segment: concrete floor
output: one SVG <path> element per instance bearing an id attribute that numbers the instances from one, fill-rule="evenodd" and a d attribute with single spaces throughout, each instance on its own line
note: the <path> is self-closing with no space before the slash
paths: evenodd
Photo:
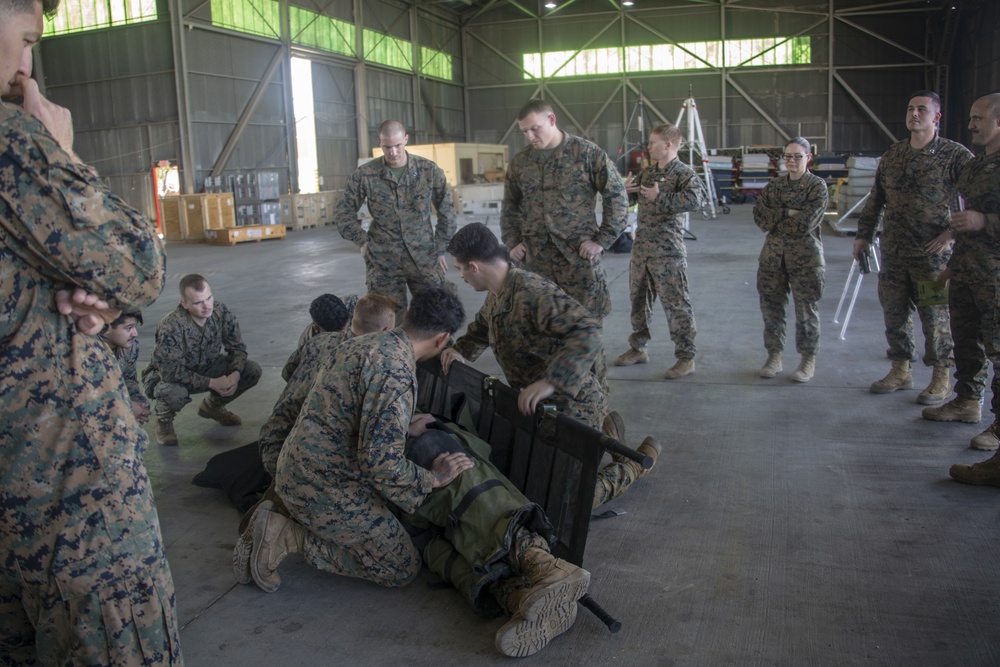
<path id="1" fill-rule="evenodd" d="M 692 225 L 698 240 L 689 242 L 689 275 L 699 330 L 697 374 L 676 382 L 659 379 L 674 360 L 662 310 L 656 314 L 650 365 L 611 369 L 612 404 L 626 419 L 631 445 L 652 434 L 665 445 L 654 471 L 615 504 L 625 515 L 593 521 L 585 565 L 593 574 L 591 592 L 624 626 L 615 636 L 584 610 L 573 628 L 530 661 L 548 665 L 1000 665 L 998 579 L 1000 489 L 964 486 L 948 479 L 948 466 L 989 456 L 969 449 L 968 440 L 988 424 L 989 414 L 980 426 L 923 421 L 914 399 L 931 375 L 922 365 L 915 370 L 916 390 L 876 397 L 866 387 L 889 369 L 874 276 L 864 281 L 846 341 L 831 321 L 849 268 L 851 239 L 825 234 L 828 291 L 822 303 L 823 337 L 816 378 L 805 386 L 786 379 L 798 360 L 790 341 L 783 375 L 768 381 L 756 375 L 765 358 L 755 284 L 756 257 L 764 237 L 751 222 L 749 206 L 734 206 L 732 214 Z M 231 247 L 175 244 L 168 247 L 169 288 L 145 314 L 140 361 L 148 360 L 157 321 L 177 304 L 176 283 L 188 271 L 206 275 L 216 297 L 238 315 L 249 353 L 265 369 L 261 383 L 230 406 L 244 418 L 242 427 L 223 427 L 197 417 L 194 403 L 176 419 L 180 448 L 160 448 L 153 441 L 146 455 L 176 588 L 183 651 L 188 665 L 482 665 L 508 662 L 493 649 L 493 634 L 503 621 L 476 619 L 456 591 L 438 588 L 426 571 L 410 587 L 392 590 L 315 571 L 296 555 L 281 565 L 282 587 L 272 595 L 234 582 L 229 563 L 240 516 L 220 491 L 192 486 L 190 480 L 213 454 L 254 440 L 282 386 L 280 369 L 308 320 L 309 301 L 322 292 L 363 293 L 363 263 L 356 250 L 330 227 L 290 233 L 286 239 Z M 628 332 L 628 255 L 605 256 L 615 309 L 604 327 L 609 359 L 624 351 Z M 462 283 L 459 292 L 471 315 L 484 299 Z M 496 372 L 490 356 L 477 367 Z"/>

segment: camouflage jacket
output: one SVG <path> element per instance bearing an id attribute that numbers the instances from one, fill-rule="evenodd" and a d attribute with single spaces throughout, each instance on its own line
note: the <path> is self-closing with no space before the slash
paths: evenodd
<path id="1" fill-rule="evenodd" d="M 117 347 L 107 343 L 109 349 L 119 364 L 128 395 L 132 403 L 148 404 L 148 400 L 142 391 L 139 382 L 137 371 L 137 364 L 139 352 L 139 339 L 133 339 L 127 349 Z"/>
<path id="2" fill-rule="evenodd" d="M 578 254 L 581 244 L 589 239 L 608 249 L 626 226 L 627 200 L 623 180 L 605 151 L 591 142 L 564 132 L 563 142 L 544 161 L 541 154 L 530 145 L 518 152 L 509 164 L 506 174 L 500 220 L 502 240 L 511 249 L 523 241 L 533 256 L 536 248 L 551 241 L 570 262 L 580 261 Z M 595 209 L 598 192 L 603 196 L 602 222 L 598 228 Z"/>
<path id="3" fill-rule="evenodd" d="M 416 362 L 411 342 L 403 330 L 399 328 L 389 332 L 369 334 L 345 341 L 337 350 L 336 359 L 331 367 L 322 367 L 303 403 L 299 417 L 285 441 L 277 462 L 276 484 L 280 495 L 317 507 L 352 513 L 364 512 L 374 492 L 409 513 L 422 503 L 433 487 L 433 474 L 406 459 L 404 448 L 416 398 Z"/>
<path id="4" fill-rule="evenodd" d="M 335 211 L 335 222 L 342 236 L 359 246 L 369 243 L 368 251 L 376 255 L 392 256 L 408 253 L 418 266 L 434 264 L 438 256 L 446 254 L 446 247 L 456 229 L 456 213 L 451 193 L 443 171 L 433 161 L 408 153 L 406 169 L 400 181 L 396 181 L 394 175 L 384 163 L 384 158 L 378 158 L 359 167 L 349 178 L 342 198 Z M 372 219 L 369 229 L 366 233 L 356 215 L 366 200 Z M 437 227 L 431 228 L 432 205 L 437 212 Z"/>
<path id="5" fill-rule="evenodd" d="M 949 201 L 963 167 L 972 157 L 971 152 L 961 144 L 937 136 L 921 150 L 911 148 L 909 138 L 893 144 L 883 156 L 876 171 L 875 184 L 859 218 L 857 237 L 872 242 L 880 217 L 884 210 L 881 247 L 884 252 L 901 256 L 926 256 L 924 245 L 949 227 Z"/>
<path id="6" fill-rule="evenodd" d="M 582 306 L 554 284 L 540 276 L 511 266 L 500 295 L 490 294 L 463 336 L 456 341 L 455 349 L 471 362 L 477 359 L 487 347 L 491 347 L 511 388 L 521 389 L 541 379 L 547 380 L 558 390 L 575 397 L 584 386 L 602 343 L 600 338 L 601 324 Z"/>
<path id="7" fill-rule="evenodd" d="M 288 382 L 301 362 L 305 345 L 312 339 L 323 332 L 315 324 L 311 322 L 303 331 L 299 338 L 295 349 L 290 355 L 286 361 L 281 373 L 283 379 Z"/>
<path id="8" fill-rule="evenodd" d="M 55 310 L 55 291 L 76 286 L 105 298 L 114 309 L 138 312 L 152 303 L 162 290 L 165 276 L 165 251 L 150 221 L 116 197 L 92 171 L 73 161 L 38 120 L 5 103 L 0 103 L 0 338 L 0 555 L 0 577 L 36 584 L 57 577 L 64 597 L 85 595 L 105 585 L 109 569 L 124 574 L 136 564 L 128 562 L 129 544 L 151 545 L 160 539 L 149 479 L 141 459 L 149 440 L 124 398 L 121 370 L 105 344 L 98 337 L 84 335 Z"/>
<path id="9" fill-rule="evenodd" d="M 335 352 L 342 342 L 348 338 L 348 334 L 341 332 L 320 332 L 308 339 L 303 346 L 296 350 L 297 355 L 295 366 L 287 379 L 287 383 L 275 404 L 271 415 L 261 428 L 258 443 L 264 466 L 273 477 L 279 451 L 298 417 L 306 396 L 321 368 L 330 367 L 335 359 Z"/>
<path id="10" fill-rule="evenodd" d="M 828 193 L 825 180 L 807 171 L 799 180 L 791 180 L 787 173 L 769 182 L 762 191 L 753 209 L 754 222 L 767 236 L 760 257 L 761 261 L 783 258 L 799 267 L 824 267 L 821 227 L 828 202 Z M 787 213 L 789 209 L 797 210 L 798 214 L 790 217 Z"/>
<path id="11" fill-rule="evenodd" d="M 664 257 L 686 257 L 686 250 L 683 240 L 683 213 L 697 210 L 703 207 L 707 200 L 707 192 L 702 181 L 689 166 L 675 158 L 662 168 L 654 164 L 642 170 L 635 182 L 642 186 L 651 187 L 658 182 L 660 191 L 657 197 L 651 201 L 639 194 L 638 199 L 638 221 L 635 243 L 640 249 Z"/>
<path id="12" fill-rule="evenodd" d="M 977 156 L 966 164 L 957 185 L 957 189 L 965 199 L 965 209 L 985 214 L 985 229 L 978 232 L 955 234 L 956 241 L 949 265 L 953 277 L 969 282 L 982 281 L 995 281 L 1000 272 L 1000 151 Z"/>
<path id="13" fill-rule="evenodd" d="M 216 301 L 212 314 L 201 328 L 196 325 L 185 310 L 179 305 L 161 320 L 155 333 L 155 344 L 149 365 L 143 370 L 143 378 L 148 390 L 154 377 L 159 381 L 183 385 L 193 392 L 207 392 L 211 378 L 204 374 L 215 360 L 225 355 L 227 360 L 225 374 L 243 370 L 248 357 L 237 319 L 222 302 Z"/>

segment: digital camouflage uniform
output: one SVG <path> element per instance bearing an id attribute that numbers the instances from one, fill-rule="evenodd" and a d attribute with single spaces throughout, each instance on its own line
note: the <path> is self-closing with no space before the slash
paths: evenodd
<path id="1" fill-rule="evenodd" d="M 816 355 L 819 347 L 820 325 L 818 304 L 822 296 L 825 284 L 825 266 L 820 226 L 829 200 L 825 180 L 807 171 L 799 180 L 793 180 L 786 174 L 772 181 L 764 188 L 753 209 L 753 218 L 758 227 L 767 234 L 759 259 L 757 286 L 764 325 L 764 344 L 768 353 L 780 353 L 784 349 L 786 325 L 785 312 L 789 292 L 793 295 L 796 321 L 796 351 L 803 355 Z M 787 214 L 790 208 L 799 211 L 794 217 Z"/>
<path id="2" fill-rule="evenodd" d="M 0 321 L 0 476 L 0 549 L 0 665 L 116 664 L 143 665 L 181 664 L 173 587 L 149 481 L 142 458 L 149 440 L 131 413 L 118 364 L 100 339 L 82 334 L 55 310 L 55 290 L 77 286 L 106 299 L 112 308 L 136 312 L 154 301 L 164 286 L 164 250 L 150 222 L 111 193 L 92 171 L 72 161 L 38 120 L 0 102 L 0 295 L 4 314 Z"/>
<path id="3" fill-rule="evenodd" d="M 302 357 L 306 345 L 312 338 L 321 334 L 326 333 L 314 323 L 310 322 L 300 335 L 295 349 L 290 355 L 282 371 L 282 378 L 288 382 L 302 361 Z M 355 307 L 359 299 L 357 295 L 352 294 L 344 297 L 343 302 L 347 309 L 349 316 L 347 321 L 342 331 L 346 332 L 350 332 Z"/>
<path id="4" fill-rule="evenodd" d="M 246 347 L 242 340 L 237 319 L 223 303 L 216 301 L 211 315 L 200 328 L 185 310 L 179 305 L 161 320 L 155 333 L 155 344 L 150 362 L 143 372 L 146 394 L 156 401 L 155 408 L 156 418 L 162 421 L 170 421 L 191 400 L 190 394 L 210 392 L 209 400 L 217 406 L 228 404 L 258 383 L 262 372 L 260 366 L 247 358 Z M 208 388 L 211 379 L 229 374 L 235 371 L 241 372 L 237 388 L 233 395 L 223 397 Z"/>
<path id="5" fill-rule="evenodd" d="M 930 366 L 949 366 L 953 348 L 947 305 L 917 306 L 917 286 L 919 282 L 936 280 L 949 261 L 951 248 L 937 255 L 930 255 L 923 246 L 949 228 L 949 201 L 962 168 L 973 155 L 961 144 L 936 136 L 931 143 L 919 150 L 912 148 L 908 139 L 893 144 L 882 157 L 876 173 L 875 184 L 858 222 L 857 237 L 872 243 L 880 217 L 884 213 L 881 240 L 881 269 L 879 275 L 879 297 L 884 313 L 889 358 L 894 361 L 910 361 L 915 351 L 912 314 L 915 308 L 921 320 L 925 341 L 924 364 Z"/>
<path id="6" fill-rule="evenodd" d="M 983 398 L 986 378 L 988 374 L 987 359 L 993 363 L 991 411 L 996 415 L 1000 406 L 1000 380 L 997 375 L 997 365 L 1000 360 L 1000 246 L 1000 152 L 978 156 L 966 163 L 956 188 L 965 197 L 965 209 L 986 214 L 985 230 L 977 232 L 956 234 L 956 243 L 950 262 L 949 302 L 951 309 L 951 328 L 954 339 L 956 394 L 967 399 L 978 400 Z"/>
<path id="7" fill-rule="evenodd" d="M 655 163 L 640 172 L 636 183 L 649 188 L 658 182 L 660 191 L 655 200 L 651 201 L 640 195 L 638 199 L 638 220 L 636 236 L 631 253 L 629 281 L 632 332 L 628 339 L 632 349 L 639 351 L 644 349 L 651 337 L 650 328 L 653 304 L 659 297 L 667 319 L 671 338 L 675 346 L 675 356 L 680 359 L 693 359 L 698 351 L 695 344 L 696 324 L 690 300 L 686 270 L 686 249 L 683 238 L 683 213 L 701 209 L 706 202 L 707 194 L 703 183 L 690 167 L 674 157 L 663 169 Z"/>
<path id="8" fill-rule="evenodd" d="M 148 400 L 140 387 L 137 370 L 137 366 L 139 351 L 139 339 L 134 338 L 127 349 L 107 344 L 110 351 L 118 362 L 131 404 L 148 404 Z"/>
<path id="9" fill-rule="evenodd" d="M 271 415 L 261 428 L 258 443 L 264 467 L 271 476 L 275 477 L 278 455 L 285 440 L 297 420 L 304 401 L 321 367 L 328 368 L 335 360 L 336 350 L 349 335 L 344 332 L 320 332 L 312 337 L 298 350 L 302 354 L 286 385 L 275 404 Z"/>
<path id="10" fill-rule="evenodd" d="M 290 355 L 286 361 L 281 374 L 283 379 L 288 382 L 301 362 L 305 345 L 316 336 L 325 333 L 313 323 L 310 323 L 303 331 L 299 338 L 295 349 Z"/>
<path id="11" fill-rule="evenodd" d="M 557 391 L 545 401 L 556 405 L 560 411 L 600 431 L 608 409 L 607 395 L 593 369 L 594 359 L 603 345 L 600 338 L 601 325 L 585 308 L 550 281 L 538 275 L 511 266 L 500 295 L 488 294 L 484 304 L 455 345 L 455 350 L 469 361 L 475 361 L 488 346 L 492 349 L 509 385 L 518 391 L 539 380 L 546 379 Z M 615 463 L 600 470 L 594 503 L 595 507 L 621 495 L 636 478 L 627 464 Z"/>
<path id="12" fill-rule="evenodd" d="M 547 156 L 529 145 L 516 154 L 507 169 L 500 220 L 502 241 L 510 249 L 523 242 L 528 250 L 521 267 L 549 279 L 584 306 L 600 321 L 612 311 L 605 271 L 599 257 L 589 260 L 579 257 L 579 251 L 583 241 L 592 240 L 607 249 L 616 241 L 626 225 L 627 199 L 624 184 L 617 170 L 605 151 L 593 143 L 563 132 L 563 142 Z M 598 227 L 595 209 L 597 193 L 603 196 L 602 221 Z"/>
<path id="13" fill-rule="evenodd" d="M 316 569 L 363 579 L 385 586 L 404 586 L 417 575 L 421 562 L 419 552 L 390 506 L 410 512 L 417 508 L 432 490 L 433 473 L 405 459 L 404 448 L 415 401 L 416 365 L 412 344 L 401 328 L 390 332 L 365 335 L 344 342 L 338 349 L 334 365 L 320 370 L 278 457 L 275 485 L 292 518 L 307 529 L 302 554 Z"/>
<path id="14" fill-rule="evenodd" d="M 335 221 L 342 236 L 360 247 L 368 242 L 365 255 L 367 292 L 392 298 L 399 305 L 396 314 L 399 323 L 407 305 L 407 286 L 412 294 L 427 286 L 445 286 L 455 292 L 455 285 L 445 280 L 445 275 L 437 260 L 446 253 L 446 247 L 456 229 L 456 214 L 451 193 L 443 171 L 433 161 L 407 153 L 407 164 L 399 182 L 381 157 L 359 167 L 348 180 L 343 196 L 336 209 Z M 366 200 L 372 219 L 369 230 L 365 232 L 356 214 Z M 432 227 L 432 205 L 437 214 L 437 224 Z"/>

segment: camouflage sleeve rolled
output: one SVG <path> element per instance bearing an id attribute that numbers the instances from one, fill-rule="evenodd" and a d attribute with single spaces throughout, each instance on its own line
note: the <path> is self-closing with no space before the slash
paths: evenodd
<path id="1" fill-rule="evenodd" d="M 859 218 L 856 238 L 872 243 L 883 211 L 887 202 L 886 192 L 884 187 L 882 171 L 885 164 L 884 160 L 879 163 L 876 172 L 874 185 L 863 208 Z"/>
<path id="2" fill-rule="evenodd" d="M 504 193 L 501 207 L 500 218 L 501 240 L 510 250 L 522 242 L 525 216 L 522 208 L 523 194 L 521 190 L 515 161 L 511 161 L 506 172 L 504 184 Z"/>
<path id="3" fill-rule="evenodd" d="M 360 168 L 349 177 L 341 199 L 338 203 L 334 215 L 334 221 L 342 237 L 360 247 L 368 240 L 367 234 L 362 227 L 357 215 L 367 196 Z"/>
<path id="4" fill-rule="evenodd" d="M 437 221 L 435 231 L 435 243 L 436 251 L 439 256 L 446 254 L 446 247 L 457 229 L 457 218 L 451 190 L 448 184 L 443 170 L 435 164 L 433 170 L 433 203 L 437 213 Z"/>
<path id="5" fill-rule="evenodd" d="M 138 311 L 152 303 L 162 291 L 165 277 L 164 249 L 149 220 L 112 193 L 93 171 L 79 164 L 66 153 L 38 120 L 7 105 L 0 105 L 0 180 L 5 185 L 0 192 L 11 215 L 0 215 L 0 223 L 30 263 L 58 286 L 67 285 L 80 287 L 105 299 L 114 310 Z"/>
<path id="6" fill-rule="evenodd" d="M 137 374 L 137 363 L 139 352 L 139 343 L 137 339 L 133 339 L 130 344 L 128 350 L 121 350 L 121 354 L 117 356 L 124 380 L 130 399 L 133 403 L 148 404 L 148 401 L 140 387 Z"/>
<path id="7" fill-rule="evenodd" d="M 597 150 L 593 164 L 593 176 L 595 187 L 602 195 L 602 218 L 598 233 L 592 240 L 607 250 L 618 239 L 627 224 L 628 204 L 628 197 L 625 190 L 624 182 L 610 157 L 602 150 Z"/>

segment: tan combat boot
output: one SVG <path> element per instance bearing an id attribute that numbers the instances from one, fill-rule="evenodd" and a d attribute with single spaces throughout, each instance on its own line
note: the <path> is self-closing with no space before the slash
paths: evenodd
<path id="1" fill-rule="evenodd" d="M 678 379 L 694 373 L 695 371 L 695 363 L 694 359 L 687 358 L 685 359 L 678 359 L 674 365 L 664 373 L 664 379 Z"/>
<path id="2" fill-rule="evenodd" d="M 965 397 L 957 396 L 949 402 L 937 407 L 925 408 L 922 412 L 922 418 L 934 421 L 957 421 L 965 423 L 978 423 L 981 419 L 981 408 L 978 400 L 963 398 Z"/>
<path id="3" fill-rule="evenodd" d="M 770 352 L 766 361 L 760 370 L 759 375 L 763 378 L 775 378 L 782 370 L 782 356 L 781 352 Z"/>
<path id="4" fill-rule="evenodd" d="M 917 399 L 917 403 L 925 405 L 936 405 L 945 399 L 951 392 L 951 388 L 949 379 L 950 369 L 948 366 L 935 366 L 930 384 L 919 395 Z"/>
<path id="5" fill-rule="evenodd" d="M 910 371 L 910 363 L 908 360 L 892 361 L 892 367 L 889 373 L 882 379 L 873 383 L 870 387 L 870 393 L 883 394 L 890 393 L 897 390 L 910 389 L 913 387 L 912 377 Z"/>
<path id="6" fill-rule="evenodd" d="M 791 374 L 790 378 L 792 381 L 804 383 L 812 379 L 815 371 L 815 355 L 806 355 L 802 355 L 799 367 Z"/>
<path id="7" fill-rule="evenodd" d="M 620 415 L 617 411 L 610 411 L 603 420 L 602 427 L 602 433 L 615 440 L 623 444 L 627 444 L 625 438 L 625 427 L 624 422 Z"/>
<path id="8" fill-rule="evenodd" d="M 517 589 L 506 599 L 506 607 L 515 615 L 520 615 L 528 620 L 535 620 L 567 604 L 573 604 L 588 591 L 591 574 L 586 570 L 554 556 L 544 548 L 530 547 L 521 556 L 519 562 L 519 571 L 530 579 L 530 586 Z"/>
<path id="9" fill-rule="evenodd" d="M 526 619 L 520 614 L 516 614 L 498 630 L 495 636 L 495 646 L 501 654 L 511 657 L 526 657 L 537 653 L 556 637 L 569 629 L 574 624 L 578 611 L 578 606 L 575 601 L 556 608 L 549 613 L 533 620 Z"/>
<path id="10" fill-rule="evenodd" d="M 997 435 L 1000 433 L 1000 424 L 995 420 L 987 429 L 980 434 L 974 437 L 970 442 L 970 447 L 977 450 L 986 451 L 996 451 L 1000 445 L 1000 436 Z"/>
<path id="11" fill-rule="evenodd" d="M 200 405 L 198 409 L 198 415 L 204 418 L 211 419 L 222 425 L 229 426 L 240 425 L 242 422 L 240 417 L 223 406 L 217 404 L 209 398 L 205 398 Z"/>
<path id="12" fill-rule="evenodd" d="M 173 420 L 164 420 L 156 419 L 155 434 L 158 444 L 162 446 L 178 446 L 178 439 L 174 429 Z"/>
<path id="13" fill-rule="evenodd" d="M 270 593 L 276 591 L 280 585 L 280 577 L 276 570 L 286 556 L 302 551 L 306 530 L 301 525 L 271 509 L 264 509 L 262 504 L 253 523 L 253 535 L 252 554 L 249 560 L 252 578 L 263 591 Z M 234 574 L 237 567 L 234 562 Z"/>
<path id="14" fill-rule="evenodd" d="M 957 481 L 968 484 L 1000 486 L 1000 452 L 986 461 L 973 464 L 956 464 L 951 467 L 949 473 L 951 477 Z"/>
<path id="15" fill-rule="evenodd" d="M 644 364 L 648 362 L 648 354 L 645 349 L 637 350 L 631 348 L 614 360 L 613 365 L 618 366 L 626 366 L 638 364 Z"/>

